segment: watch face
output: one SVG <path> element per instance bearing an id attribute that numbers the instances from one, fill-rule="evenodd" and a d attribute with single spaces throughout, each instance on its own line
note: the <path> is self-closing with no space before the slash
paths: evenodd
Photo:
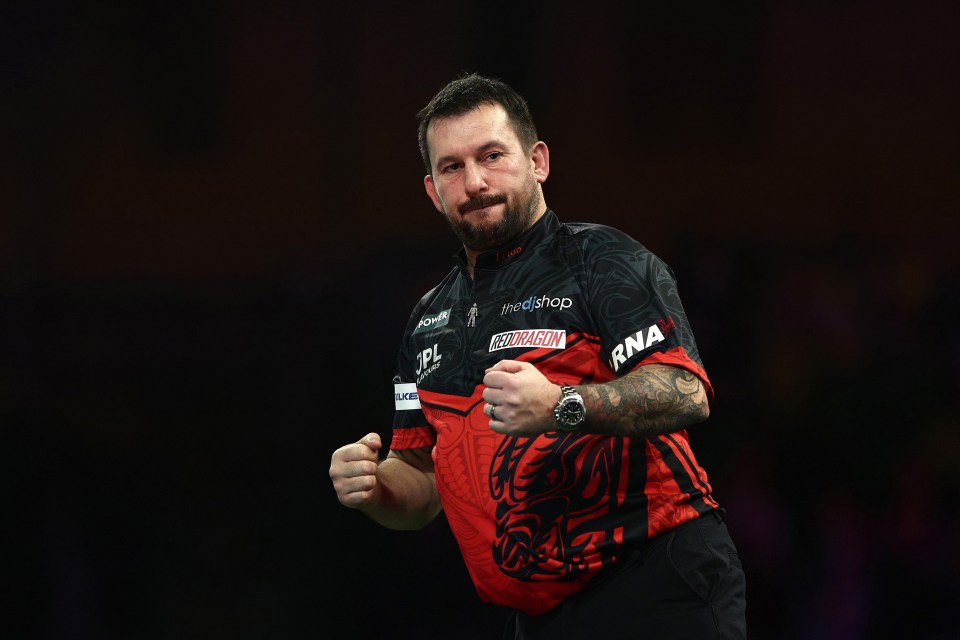
<path id="1" fill-rule="evenodd" d="M 585 408 L 582 398 L 573 387 L 567 386 L 562 386 L 563 395 L 554 410 L 554 414 L 558 430 L 566 432 L 577 431 L 580 424 L 584 422 L 585 418 Z"/>
<path id="2" fill-rule="evenodd" d="M 575 427 L 584 419 L 584 408 L 582 402 L 575 398 L 564 398 L 561 405 L 558 420 L 563 427 Z"/>
<path id="3" fill-rule="evenodd" d="M 564 408 L 564 418 L 567 423 L 577 423 L 583 416 L 583 409 L 582 405 L 574 401 L 573 401 L 566 404 Z"/>

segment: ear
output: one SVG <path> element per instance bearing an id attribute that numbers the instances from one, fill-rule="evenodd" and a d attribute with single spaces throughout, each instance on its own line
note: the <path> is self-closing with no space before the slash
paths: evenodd
<path id="1" fill-rule="evenodd" d="M 549 174 L 549 151 L 546 143 L 542 141 L 538 141 L 533 147 L 531 151 L 531 158 L 535 175 L 538 183 L 542 184 L 546 181 Z"/>
<path id="2" fill-rule="evenodd" d="M 427 194 L 433 203 L 436 209 L 441 213 L 443 213 L 443 209 L 442 204 L 431 175 L 427 174 L 424 178 L 424 186 Z"/>

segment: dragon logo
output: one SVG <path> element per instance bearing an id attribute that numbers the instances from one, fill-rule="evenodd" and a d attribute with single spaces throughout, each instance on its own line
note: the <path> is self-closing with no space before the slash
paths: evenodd
<path id="1" fill-rule="evenodd" d="M 548 433 L 546 438 L 550 446 L 543 447 L 543 438 L 504 438 L 495 455 L 490 474 L 491 495 L 497 500 L 497 540 L 493 549 L 494 559 L 502 571 L 511 577 L 525 581 L 554 580 L 571 580 L 588 568 L 584 551 L 613 536 L 613 526 L 603 516 L 617 503 L 620 486 L 619 464 L 623 450 L 623 439 L 607 438 L 603 446 L 596 446 L 594 439 L 576 434 Z"/>

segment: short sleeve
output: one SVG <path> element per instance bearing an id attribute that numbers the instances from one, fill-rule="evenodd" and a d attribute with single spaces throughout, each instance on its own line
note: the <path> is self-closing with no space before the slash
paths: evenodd
<path id="1" fill-rule="evenodd" d="M 622 375 L 643 364 L 653 363 L 670 364 L 686 368 L 700 377 L 712 397 L 712 389 L 700 358 L 695 338 L 681 301 L 675 276 L 669 265 L 630 236 L 610 227 L 597 226 L 576 235 L 581 250 L 589 305 L 601 342 L 601 355 L 617 375 Z"/>

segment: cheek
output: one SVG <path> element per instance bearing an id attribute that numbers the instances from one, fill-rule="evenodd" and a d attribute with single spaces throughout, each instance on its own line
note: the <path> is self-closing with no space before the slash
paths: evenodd
<path id="1" fill-rule="evenodd" d="M 443 185 L 443 188 L 436 189 L 436 197 L 442 209 L 447 210 L 452 206 L 455 207 L 462 197 L 459 189 L 454 185 Z"/>
<path id="2" fill-rule="evenodd" d="M 437 193 L 437 199 L 435 203 L 435 207 L 443 214 L 448 216 L 450 215 L 448 206 L 447 205 L 448 200 L 443 194 Z"/>
<path id="3" fill-rule="evenodd" d="M 436 208 L 441 211 L 444 211 L 445 207 L 444 203 L 446 199 L 445 195 L 440 190 L 435 183 L 427 185 L 426 192 Z"/>

